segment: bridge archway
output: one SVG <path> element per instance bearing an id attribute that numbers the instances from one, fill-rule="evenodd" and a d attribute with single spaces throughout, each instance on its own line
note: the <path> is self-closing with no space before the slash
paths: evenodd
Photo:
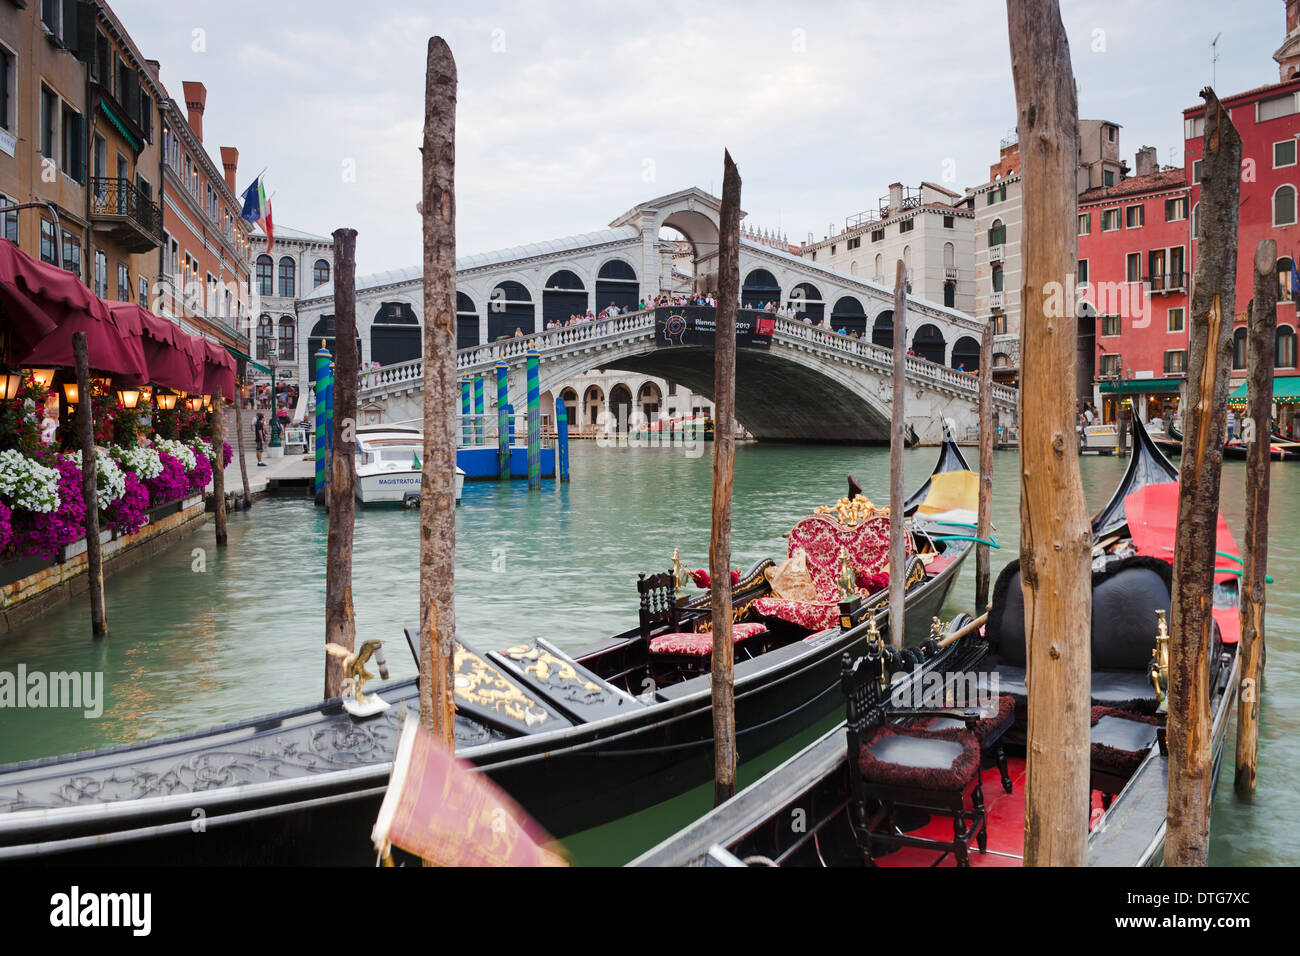
<path id="1" fill-rule="evenodd" d="M 517 329 L 527 336 L 535 332 L 535 307 L 530 292 L 520 283 L 513 280 L 504 280 L 493 289 L 488 307 L 488 339 L 493 342 L 500 338 L 514 336 Z"/>
<path id="2" fill-rule="evenodd" d="M 632 394 L 631 390 L 627 385 L 620 382 L 614 385 L 609 392 L 609 402 L 608 413 L 609 431 L 620 434 L 626 433 L 633 408 Z"/>
<path id="3" fill-rule="evenodd" d="M 831 314 L 831 328 L 837 331 L 842 329 L 847 333 L 857 332 L 859 336 L 866 334 L 866 315 L 861 301 L 854 296 L 844 296 L 836 301 Z"/>
<path id="4" fill-rule="evenodd" d="M 892 349 L 894 337 L 893 328 L 893 310 L 884 310 L 874 320 L 871 337 L 872 343 L 882 347 Z"/>
<path id="5" fill-rule="evenodd" d="M 585 314 L 588 309 L 587 291 L 580 277 L 573 270 L 563 269 L 554 273 L 547 279 L 542 293 L 543 299 L 542 323 L 544 328 L 552 321 L 562 325 L 574 314 Z"/>
<path id="6" fill-rule="evenodd" d="M 692 248 L 695 292 L 717 291 L 717 258 L 720 240 L 719 224 L 704 211 L 694 208 L 695 203 L 688 199 L 686 207 L 671 211 L 662 219 L 661 225 L 675 230 L 687 239 Z"/>
<path id="7" fill-rule="evenodd" d="M 578 417 L 578 395 L 575 389 L 571 387 L 566 387 L 561 391 L 560 396 L 562 402 L 565 408 L 566 418 L 569 425 L 576 430 L 581 424 Z"/>
<path id="8" fill-rule="evenodd" d="M 644 382 L 638 390 L 637 409 L 643 417 L 645 422 L 652 423 L 658 419 L 663 405 L 663 396 L 658 386 L 653 382 Z"/>
<path id="9" fill-rule="evenodd" d="M 598 314 L 613 302 L 620 310 L 635 309 L 639 301 L 639 285 L 637 275 L 633 267 L 625 261 L 618 259 L 612 259 L 605 262 L 598 271 L 595 289 L 595 310 Z"/>
<path id="10" fill-rule="evenodd" d="M 371 326 L 371 361 L 384 365 L 409 361 L 420 357 L 422 353 L 422 338 L 419 320 L 410 304 L 396 301 L 387 301 L 381 303 L 374 316 Z"/>
<path id="11" fill-rule="evenodd" d="M 825 314 L 825 303 L 819 289 L 810 283 L 804 282 L 794 287 L 789 296 L 788 307 L 794 311 L 796 318 L 801 319 L 807 318 L 812 324 L 820 324 Z"/>
<path id="12" fill-rule="evenodd" d="M 926 323 L 917 328 L 913 336 L 911 348 L 918 356 L 939 364 L 945 364 L 946 352 L 946 342 L 942 333 L 938 327 L 930 323 Z"/>
<path id="13" fill-rule="evenodd" d="M 974 372 L 979 370 L 980 352 L 980 343 L 971 336 L 961 336 L 953 345 L 950 362 L 951 367 L 956 368 L 962 367 L 966 372 Z"/>
<path id="14" fill-rule="evenodd" d="M 741 300 L 743 307 L 763 310 L 766 303 L 770 302 L 779 304 L 781 297 L 781 289 L 775 277 L 769 270 L 760 268 L 752 270 L 746 275 L 741 291 Z"/>
<path id="15" fill-rule="evenodd" d="M 604 411 L 604 392 L 599 385 L 593 384 L 585 389 L 583 401 L 584 414 L 580 423 L 581 431 L 586 432 L 594 431 L 595 427 L 599 424 Z"/>
<path id="16" fill-rule="evenodd" d="M 471 298 L 463 292 L 457 292 L 456 309 L 457 349 L 474 347 L 480 344 L 480 333 L 479 317 L 477 310 Z"/>
<path id="17" fill-rule="evenodd" d="M 316 378 L 316 363 L 315 354 L 322 346 L 329 351 L 332 357 L 337 355 L 335 344 L 335 319 L 334 314 L 322 316 L 313 326 L 308 339 L 308 377 L 313 383 Z M 362 341 L 358 334 L 356 341 L 357 353 L 360 358 L 362 354 L 361 347 Z"/>

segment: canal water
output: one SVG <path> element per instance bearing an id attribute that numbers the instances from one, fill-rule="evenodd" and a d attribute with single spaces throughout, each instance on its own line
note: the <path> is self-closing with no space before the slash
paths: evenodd
<path id="1" fill-rule="evenodd" d="M 103 672 L 102 715 L 88 718 L 81 710 L 0 709 L 0 764 L 188 731 L 309 703 L 321 694 L 326 522 L 307 499 L 271 498 L 230 517 L 228 549 L 215 549 L 210 528 L 147 562 L 109 578 L 106 586 L 110 639 L 92 642 L 84 598 L 72 600 L 0 642 L 0 670 Z M 602 448 L 575 442 L 568 486 L 546 481 L 542 492 L 529 494 L 524 483 L 467 482 L 457 516 L 457 613 L 459 634 L 484 650 L 539 636 L 574 650 L 637 624 L 636 574 L 667 569 L 675 546 L 688 567 L 707 567 L 711 485 L 711 444 L 690 454 L 680 448 Z M 1211 862 L 1221 864 L 1300 864 L 1293 800 L 1300 785 L 1300 541 L 1288 531 L 1300 501 L 1300 464 L 1273 463 L 1269 572 L 1278 582 L 1269 590 L 1267 675 L 1263 693 L 1259 790 L 1253 803 L 1241 803 L 1232 792 L 1232 729 L 1213 820 Z M 740 445 L 737 450 L 733 528 L 734 566 L 785 553 L 782 534 L 815 506 L 843 496 L 850 472 L 879 503 L 887 502 L 888 448 Z M 375 510 L 358 512 L 354 553 L 354 594 L 359 640 L 384 637 L 394 678 L 416 674 L 401 631 L 417 621 L 419 512 Z M 710 808 L 711 784 L 636 816 L 574 836 L 566 844 L 581 863 L 623 863 Z M 1019 484 L 1016 453 L 995 453 L 993 520 L 1002 550 L 993 552 L 994 572 L 1017 555 Z M 1104 503 L 1122 475 L 1124 459 L 1086 456 L 1081 464 L 1091 510 Z M 748 783 L 837 722 L 834 717 L 773 752 L 742 755 L 741 784 Z M 1224 465 L 1222 511 L 1239 539 L 1244 529 L 1244 463 Z M 934 465 L 935 448 L 905 452 L 906 487 L 916 487 Z M 947 614 L 972 609 L 974 565 L 968 561 L 953 592 Z"/>

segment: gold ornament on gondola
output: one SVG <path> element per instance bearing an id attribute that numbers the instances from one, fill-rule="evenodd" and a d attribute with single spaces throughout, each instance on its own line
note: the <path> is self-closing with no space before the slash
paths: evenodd
<path id="1" fill-rule="evenodd" d="M 852 598 L 856 593 L 856 577 L 851 565 L 847 548 L 841 546 L 839 556 L 839 569 L 837 584 L 842 599 Z"/>
<path id="2" fill-rule="evenodd" d="M 375 676 L 365 669 L 364 665 L 371 657 L 377 648 L 383 644 L 383 640 L 371 640 L 364 643 L 356 654 L 333 642 L 327 643 L 325 649 L 329 655 L 341 660 L 341 667 L 345 678 L 342 687 L 344 695 L 350 690 L 358 706 L 364 707 L 371 702 L 362 691 L 362 686 Z"/>
<path id="3" fill-rule="evenodd" d="M 674 581 L 674 596 L 679 598 L 684 588 L 689 573 L 680 560 L 679 550 L 675 548 L 673 552 L 672 563 L 672 573 Z"/>
<path id="4" fill-rule="evenodd" d="M 1164 609 L 1156 609 L 1158 631 L 1155 646 L 1152 652 L 1153 661 L 1150 666 L 1150 676 L 1159 702 L 1157 710 L 1158 715 L 1168 713 L 1170 654 L 1170 641 Z"/>
<path id="5" fill-rule="evenodd" d="M 825 515 L 836 518 L 843 524 L 854 525 L 877 514 L 888 514 L 888 509 L 877 509 L 870 500 L 861 494 L 857 494 L 851 499 L 847 496 L 839 499 L 833 506 L 817 506 L 814 510 L 814 514 Z"/>

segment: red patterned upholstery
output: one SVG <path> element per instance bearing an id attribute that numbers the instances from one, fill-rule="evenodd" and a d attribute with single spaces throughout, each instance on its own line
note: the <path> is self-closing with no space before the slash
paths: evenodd
<path id="1" fill-rule="evenodd" d="M 819 597 L 818 601 L 796 601 L 773 598 L 760 598 L 753 604 L 757 613 L 778 618 L 811 630 L 821 630 L 835 625 L 838 620 L 839 589 L 837 584 L 840 548 L 847 548 L 850 564 L 855 573 L 858 593 L 866 597 L 888 585 L 889 515 L 874 515 L 855 526 L 846 526 L 828 515 L 812 515 L 799 521 L 789 534 L 788 557 L 800 550 L 805 552 L 810 575 Z M 915 553 L 910 534 L 905 536 L 905 558 Z"/>
<path id="2" fill-rule="evenodd" d="M 713 636 L 711 632 L 695 633 L 678 632 L 661 635 L 652 639 L 649 645 L 649 652 L 657 654 L 685 654 L 703 656 L 711 655 L 713 647 Z M 734 623 L 732 627 L 733 643 L 737 643 L 748 638 L 766 632 L 766 626 L 760 623 Z"/>

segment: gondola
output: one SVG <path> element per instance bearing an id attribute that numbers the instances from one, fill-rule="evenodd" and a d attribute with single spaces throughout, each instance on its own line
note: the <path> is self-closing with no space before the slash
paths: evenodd
<path id="1" fill-rule="evenodd" d="M 634 860 L 632 866 L 930 866 L 934 865 L 1015 866 L 1023 862 L 1024 688 L 1009 665 L 1005 630 L 1024 618 L 1015 562 L 1000 575 L 988 621 L 982 629 L 963 615 L 952 622 L 949 633 L 958 634 L 970 622 L 970 632 L 943 649 L 930 643 L 920 670 L 901 670 L 876 643 L 858 661 L 845 660 L 843 680 L 849 718 L 719 807 Z M 1093 790 L 1086 861 L 1091 866 L 1147 866 L 1161 863 L 1165 836 L 1168 763 L 1158 699 L 1159 663 L 1150 661 L 1142 668 L 1094 670 L 1090 777 Z M 910 716 L 907 706 L 863 711 L 863 694 L 880 681 L 881 667 L 901 677 L 904 692 L 930 674 L 1004 674 L 998 699 L 1011 697 L 1015 707 L 986 710 L 985 714 L 1013 712 L 1002 724 L 981 716 L 977 731 L 972 776 L 979 809 L 961 826 L 926 803 L 935 793 L 905 795 L 914 805 L 890 803 L 899 792 L 877 784 L 884 776 L 857 745 L 883 731 L 906 735 L 895 728 L 920 726 L 937 738 L 944 735 L 937 718 L 960 730 L 962 720 L 975 721 L 968 711 L 957 717 Z M 1132 602 L 1159 605 L 1170 577 L 1177 497 L 1176 472 L 1134 418 L 1134 455 L 1115 495 L 1094 518 L 1094 668 L 1098 658 L 1097 625 L 1102 621 L 1103 643 L 1135 614 L 1114 601 L 1123 592 Z M 1236 576 L 1230 567 L 1216 574 L 1210 705 L 1214 784 L 1218 780 L 1226 731 L 1237 693 L 1239 621 Z M 1150 615 L 1135 615 L 1152 623 L 1136 630 L 1135 648 L 1150 647 L 1159 626 Z M 1235 548 L 1220 518 L 1220 564 L 1233 564 Z M 870 830 L 874 814 L 897 828 Z M 796 811 L 803 827 L 789 825 Z"/>
<path id="2" fill-rule="evenodd" d="M 0 862 L 151 864 L 373 864 L 368 836 L 385 789 L 402 715 L 418 709 L 418 683 L 413 679 L 374 688 L 391 709 L 370 717 L 352 716 L 341 699 L 145 743 L 0 767 Z M 489 775 L 553 836 L 562 837 L 646 808 L 709 780 L 712 768 L 709 656 L 650 652 L 667 615 L 678 630 L 668 637 L 711 641 L 708 591 L 689 599 L 675 596 L 682 577 L 675 571 L 640 577 L 641 625 L 572 655 L 540 637 L 499 651 L 481 651 L 461 637 L 456 652 L 456 754 Z M 735 685 L 738 741 L 745 752 L 761 753 L 822 719 L 837 707 L 840 656 L 861 650 L 869 625 L 887 627 L 887 589 L 869 595 L 850 619 L 811 630 L 753 611 L 771 593 L 766 559 L 743 574 L 733 588 L 737 623 Z M 971 535 L 955 534 L 919 512 L 925 502 L 914 496 L 911 524 L 914 554 L 907 566 L 908 645 L 925 641 L 971 547 Z M 926 484 L 966 465 L 959 451 L 947 441 Z"/>
<path id="3" fill-rule="evenodd" d="M 1270 461 L 1291 461 L 1300 460 L 1300 443 L 1288 439 L 1274 433 L 1270 438 Z M 1245 461 L 1249 455 L 1249 445 L 1238 439 L 1225 443 L 1223 454 L 1225 459 Z"/>

